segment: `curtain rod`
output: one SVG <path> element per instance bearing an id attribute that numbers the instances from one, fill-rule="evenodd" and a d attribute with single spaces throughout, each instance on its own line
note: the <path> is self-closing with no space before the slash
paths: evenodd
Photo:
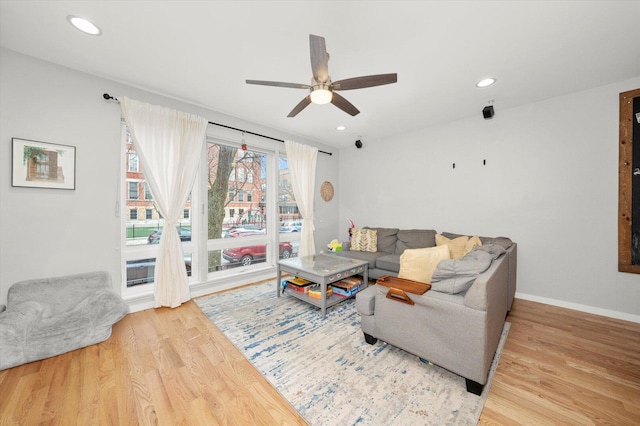
<path id="1" fill-rule="evenodd" d="M 246 130 L 241 129 L 222 124 L 213 122 L 212 121 L 208 121 L 209 124 L 218 126 L 237 131 L 268 139 L 284 143 L 284 140 L 264 135 Z M 105 92 L 102 97 L 106 100 L 113 100 L 119 103 L 119 100 Z M 321 150 L 318 150 L 318 152 L 332 156 L 332 153 Z"/>

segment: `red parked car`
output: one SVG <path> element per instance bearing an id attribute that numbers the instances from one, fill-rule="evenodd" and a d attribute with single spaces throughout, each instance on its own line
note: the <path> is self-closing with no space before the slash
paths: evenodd
<path id="1" fill-rule="evenodd" d="M 224 259 L 233 264 L 237 264 L 245 266 L 249 265 L 252 263 L 265 260 L 266 254 L 266 244 L 262 244 L 260 245 L 248 246 L 224 249 L 222 255 Z M 291 243 L 287 242 L 281 242 L 279 245 L 279 258 L 287 258 L 291 257 L 293 250 Z"/>

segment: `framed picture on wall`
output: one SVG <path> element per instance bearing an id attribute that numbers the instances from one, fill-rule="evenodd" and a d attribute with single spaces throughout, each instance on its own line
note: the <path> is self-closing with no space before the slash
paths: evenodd
<path id="1" fill-rule="evenodd" d="M 76 150 L 74 146 L 63 145 L 16 138 L 12 138 L 12 186 L 17 187 L 45 188 L 75 190 Z"/>

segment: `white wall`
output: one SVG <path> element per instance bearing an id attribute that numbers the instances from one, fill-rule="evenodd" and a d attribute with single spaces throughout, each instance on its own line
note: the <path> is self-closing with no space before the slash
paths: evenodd
<path id="1" fill-rule="evenodd" d="M 113 277 L 115 289 L 119 290 L 121 281 L 120 256 L 121 238 L 120 219 L 116 213 L 121 173 L 120 108 L 116 103 L 104 101 L 101 94 L 108 93 L 114 96 L 124 96 L 201 115 L 212 121 L 282 139 L 290 139 L 315 146 L 326 151 L 335 151 L 333 156 L 319 154 L 317 172 L 316 246 L 320 249 L 333 238 L 337 227 L 337 200 L 327 204 L 320 199 L 319 190 L 322 181 L 336 176 L 339 162 L 336 150 L 313 142 L 172 99 L 42 61 L 0 48 L 0 304 L 5 304 L 8 287 L 17 281 L 106 269 Z M 12 137 L 76 146 L 76 190 L 70 191 L 11 187 L 10 173 L 11 141 Z"/>
<path id="2" fill-rule="evenodd" d="M 436 230 L 487 236 L 508 236 L 518 243 L 518 296 L 531 299 L 636 321 L 640 321 L 640 275 L 617 272 L 618 141 L 619 93 L 640 87 L 640 78 L 508 110 L 501 110 L 499 101 L 495 104 L 496 114 L 492 120 L 484 120 L 480 110 L 475 117 L 382 140 L 364 139 L 365 147 L 342 150 L 340 154 L 340 237 L 347 239 L 346 218 L 352 218 L 358 226 L 383 226 L 405 228 L 432 228 Z"/>

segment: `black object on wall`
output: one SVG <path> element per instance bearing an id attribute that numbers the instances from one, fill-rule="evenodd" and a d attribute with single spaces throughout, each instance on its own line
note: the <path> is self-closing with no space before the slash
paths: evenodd
<path id="1" fill-rule="evenodd" d="M 491 105 L 489 106 L 484 107 L 482 111 L 484 119 L 492 119 L 495 114 L 494 107 Z"/>

